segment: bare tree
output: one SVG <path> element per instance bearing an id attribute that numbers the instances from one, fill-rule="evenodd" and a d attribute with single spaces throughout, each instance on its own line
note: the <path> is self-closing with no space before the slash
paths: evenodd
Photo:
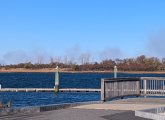
<path id="1" fill-rule="evenodd" d="M 57 63 L 57 64 L 62 62 L 62 58 L 60 56 L 56 56 L 55 58 L 54 56 L 54 62 Z"/>
<path id="2" fill-rule="evenodd" d="M 89 63 L 90 61 L 90 54 L 88 53 L 82 53 L 79 58 L 80 59 L 80 63 L 83 65 Z"/>
<path id="3" fill-rule="evenodd" d="M 68 56 L 64 56 L 64 62 L 63 60 L 64 64 L 68 64 Z"/>
<path id="4" fill-rule="evenodd" d="M 42 55 L 38 55 L 37 60 L 37 64 L 42 64 L 44 60 L 44 57 Z"/>
<path id="5" fill-rule="evenodd" d="M 50 57 L 50 64 L 54 63 L 54 61 L 53 57 Z"/>

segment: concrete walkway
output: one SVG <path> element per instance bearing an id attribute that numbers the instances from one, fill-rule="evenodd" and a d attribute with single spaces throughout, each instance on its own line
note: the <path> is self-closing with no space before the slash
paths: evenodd
<path id="1" fill-rule="evenodd" d="M 93 104 L 78 106 L 74 108 L 85 109 L 96 109 L 111 110 L 125 110 L 123 111 L 127 110 L 132 111 L 139 110 L 148 109 L 161 107 L 165 107 L 165 101 L 164 97 L 163 99 L 159 98 L 161 99 L 151 98 L 135 98 L 137 99 L 133 99 L 119 100 L 110 102 L 106 102 L 102 104 Z"/>
<path id="2" fill-rule="evenodd" d="M 0 116 L 0 120 L 148 120 L 139 117 L 135 117 L 134 112 L 117 111 L 111 110 L 97 110 L 83 109 L 69 108 L 67 109 L 57 110 L 45 112 L 41 112 L 36 114 L 21 114 L 5 116 Z"/>
<path id="3" fill-rule="evenodd" d="M 5 116 L 0 116 L 0 120 L 147 120 L 147 119 L 136 117 L 135 116 L 134 110 L 144 109 L 148 108 L 152 108 L 165 106 L 165 99 L 159 99 L 145 98 L 147 99 L 141 98 L 137 98 L 139 99 L 132 99 L 122 100 L 110 102 L 106 102 L 102 104 L 95 104 L 83 105 L 71 108 L 64 109 L 51 111 L 37 113 L 25 114 L 16 114 Z"/>
<path id="4" fill-rule="evenodd" d="M 131 111 L 140 110 L 147 109 L 156 108 L 164 106 L 165 108 L 165 105 L 153 105 L 139 104 L 93 104 L 91 105 L 85 105 L 76 107 L 74 108 L 85 109 L 95 109 L 110 110 L 126 110 L 129 111 L 127 110 Z"/>

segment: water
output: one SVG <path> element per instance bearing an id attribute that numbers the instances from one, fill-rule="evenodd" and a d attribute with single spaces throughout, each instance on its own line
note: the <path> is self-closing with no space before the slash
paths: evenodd
<path id="1" fill-rule="evenodd" d="M 79 102 L 92 101 L 96 101 L 100 100 L 100 93 L 88 92 L 90 93 L 78 93 L 74 92 L 70 93 L 60 93 L 56 94 L 52 92 L 37 92 L 39 93 L 33 92 L 17 92 L 19 93 L 13 92 L 1 92 L 0 95 L 0 101 L 2 101 L 6 105 L 7 101 L 12 100 L 13 104 L 13 107 L 37 106 L 44 105 L 54 104 L 67 103 Z M 54 73 L 0 73 L 0 83 L 2 86 L 2 88 L 53 88 L 54 86 Z M 60 73 L 60 88 L 100 88 L 101 84 L 100 80 L 102 79 L 100 78 L 109 78 L 113 77 L 113 74 L 107 73 Z M 118 77 L 165 77 L 165 74 L 126 74 L 122 73 L 124 74 L 118 74 Z"/>
<path id="2" fill-rule="evenodd" d="M 3 103 L 6 104 L 11 98 L 12 100 L 13 107 L 18 107 L 33 106 L 37 106 L 53 104 L 68 103 L 80 102 L 91 101 L 99 100 L 100 99 L 100 95 L 97 93 L 74 93 L 76 92 L 70 93 L 63 93 L 61 92 L 57 94 L 52 92 L 26 92 L 17 92 L 13 93 L 9 92 L 4 92 L 6 93 L 0 93 L 1 99 L 3 99 Z"/>

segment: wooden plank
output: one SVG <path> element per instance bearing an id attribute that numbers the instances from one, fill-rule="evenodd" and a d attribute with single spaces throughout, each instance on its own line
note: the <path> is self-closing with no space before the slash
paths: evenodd
<path id="1" fill-rule="evenodd" d="M 98 89 L 83 89 L 71 88 L 67 88 L 65 89 L 59 89 L 59 91 L 64 92 L 100 92 L 102 90 Z"/>

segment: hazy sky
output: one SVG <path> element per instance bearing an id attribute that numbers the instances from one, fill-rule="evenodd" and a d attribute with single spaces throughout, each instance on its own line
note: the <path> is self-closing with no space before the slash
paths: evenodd
<path id="1" fill-rule="evenodd" d="M 116 58 L 135 57 L 139 55 L 144 54 L 148 56 L 165 57 L 165 41 L 164 37 L 165 29 L 165 0 L 1 0 L 0 3 L 0 63 L 5 63 L 5 64 L 31 61 L 35 62 L 37 56 L 43 56 L 48 59 L 51 56 L 64 56 L 73 57 L 78 56 L 83 53 L 89 53 L 93 61 L 94 60 L 99 60 L 105 58 Z"/>

